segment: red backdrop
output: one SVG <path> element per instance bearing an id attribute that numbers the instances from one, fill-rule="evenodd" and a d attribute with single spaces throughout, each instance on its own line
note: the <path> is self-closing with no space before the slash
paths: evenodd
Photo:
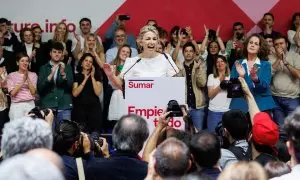
<path id="1" fill-rule="evenodd" d="M 219 24 L 222 26 L 221 31 L 221 35 L 225 41 L 231 37 L 231 31 L 233 22 L 240 21 L 244 23 L 247 32 L 251 30 L 256 24 L 251 18 L 251 14 L 256 13 L 261 16 L 268 11 L 261 11 L 263 6 L 269 9 L 275 16 L 275 24 L 274 29 L 281 32 L 285 35 L 290 25 L 292 15 L 296 12 L 300 10 L 300 0 L 248 0 L 248 3 L 255 3 L 258 5 L 251 8 L 251 13 L 246 14 L 248 12 L 241 9 L 238 3 L 246 0 L 220 0 L 188 0 L 184 1 L 180 0 L 153 0 L 149 1 L 139 0 L 128 0 L 114 13 L 110 17 L 100 28 L 99 34 L 103 36 L 104 34 L 115 19 L 117 14 L 127 14 L 131 16 L 131 20 L 126 23 L 127 32 L 137 35 L 141 27 L 146 23 L 148 19 L 156 19 L 159 25 L 166 29 L 169 32 L 174 25 L 178 25 L 183 27 L 188 26 L 192 27 L 194 36 L 197 41 L 202 41 L 204 34 L 203 25 L 205 24 L 212 29 L 216 29 Z M 273 1 L 272 6 L 269 1 Z M 260 12 L 256 12 L 259 8 Z M 270 4 L 262 4 L 264 3 L 268 3 Z"/>

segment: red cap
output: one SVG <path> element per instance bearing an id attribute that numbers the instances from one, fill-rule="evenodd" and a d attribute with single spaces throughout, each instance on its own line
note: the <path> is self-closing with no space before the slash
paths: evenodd
<path id="1" fill-rule="evenodd" d="M 258 144 L 261 145 L 266 145 L 272 147 L 274 147 L 277 142 L 279 138 L 279 131 L 278 127 L 272 120 L 268 114 L 264 112 L 259 112 L 254 116 L 252 132 L 253 141 Z"/>

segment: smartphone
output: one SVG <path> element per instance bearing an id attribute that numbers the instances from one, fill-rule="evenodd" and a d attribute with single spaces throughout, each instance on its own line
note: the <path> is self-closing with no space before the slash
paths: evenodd
<path id="1" fill-rule="evenodd" d="M 121 21 L 126 20 L 130 20 L 130 16 L 128 15 L 119 15 L 119 20 Z"/>

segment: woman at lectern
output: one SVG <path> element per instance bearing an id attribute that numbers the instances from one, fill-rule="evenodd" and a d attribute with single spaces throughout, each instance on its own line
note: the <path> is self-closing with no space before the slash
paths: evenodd
<path id="1" fill-rule="evenodd" d="M 142 52 L 137 56 L 132 58 L 128 58 L 125 62 L 124 66 L 120 74 L 117 77 L 113 71 L 113 67 L 109 64 L 104 64 L 103 69 L 109 79 L 116 88 L 122 89 L 123 82 L 122 79 L 130 77 L 171 77 L 178 73 L 179 70 L 172 59 L 170 55 L 166 54 L 161 54 L 156 51 L 156 46 L 158 45 L 159 39 L 158 31 L 154 26 L 146 25 L 140 31 L 138 38 L 138 44 L 142 47 Z"/>

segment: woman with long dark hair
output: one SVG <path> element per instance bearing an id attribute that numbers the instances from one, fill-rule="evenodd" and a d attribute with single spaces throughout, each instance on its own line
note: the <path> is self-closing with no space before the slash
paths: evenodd
<path id="1" fill-rule="evenodd" d="M 99 133 L 101 130 L 102 121 L 101 114 L 102 116 L 101 106 L 100 102 L 99 97 L 103 90 L 102 85 L 102 77 L 94 56 L 92 54 L 86 53 L 81 58 L 78 64 L 77 68 L 78 74 L 75 75 L 72 93 L 74 97 L 74 106 L 72 112 L 72 120 L 73 120 L 81 124 L 85 132 L 92 133 L 94 132 Z"/>

